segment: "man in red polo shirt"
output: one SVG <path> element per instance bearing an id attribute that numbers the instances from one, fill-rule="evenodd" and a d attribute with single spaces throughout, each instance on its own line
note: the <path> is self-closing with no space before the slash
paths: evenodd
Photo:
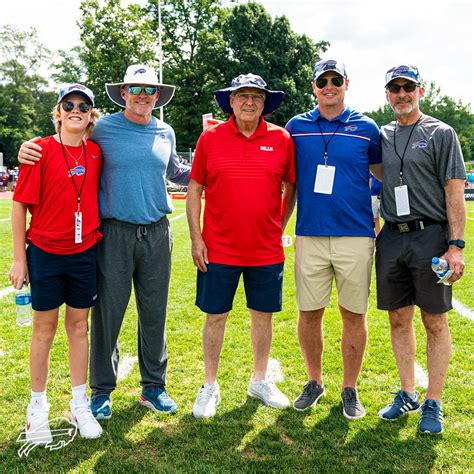
<path id="1" fill-rule="evenodd" d="M 193 163 L 187 198 L 187 213 L 192 243 L 192 255 L 194 263 L 198 268 L 196 305 L 207 314 L 203 332 L 203 347 L 206 379 L 198 394 L 193 409 L 193 415 L 198 418 L 214 417 L 220 398 L 217 372 L 226 323 L 241 274 L 243 275 L 247 304 L 251 317 L 251 330 L 254 360 L 253 375 L 248 386 L 248 394 L 275 408 L 289 408 L 289 400 L 266 375 L 272 336 L 272 313 L 281 310 L 284 253 L 281 238 L 295 203 L 295 180 L 294 150 L 292 139 L 284 129 L 265 121 L 263 117 L 275 111 L 281 103 L 284 92 L 267 90 L 265 81 L 259 76 L 248 74 L 236 77 L 229 88 L 215 91 L 214 95 L 220 107 L 232 116 L 228 121 L 208 128 L 199 138 Z M 203 231 L 200 225 L 201 197 L 204 187 L 206 192 Z"/>

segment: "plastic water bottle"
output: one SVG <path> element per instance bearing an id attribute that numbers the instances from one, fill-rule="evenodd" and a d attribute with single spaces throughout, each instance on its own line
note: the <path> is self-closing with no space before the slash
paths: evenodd
<path id="1" fill-rule="evenodd" d="M 31 294 L 29 286 L 24 283 L 21 289 L 16 291 L 15 295 L 16 311 L 16 322 L 18 326 L 27 326 L 31 325 L 32 320 L 31 305 Z"/>
<path id="2" fill-rule="evenodd" d="M 453 273 L 453 270 L 450 270 L 447 262 L 443 259 L 437 257 L 433 257 L 431 267 L 434 273 L 437 275 L 439 279 L 438 283 L 444 283 L 446 286 L 451 284 L 446 282 Z"/>

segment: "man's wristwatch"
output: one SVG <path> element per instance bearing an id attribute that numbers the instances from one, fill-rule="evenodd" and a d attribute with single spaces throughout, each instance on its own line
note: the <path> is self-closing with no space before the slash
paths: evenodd
<path id="1" fill-rule="evenodd" d="M 450 240 L 448 243 L 448 245 L 452 245 L 456 246 L 461 249 L 464 249 L 465 247 L 465 241 L 463 240 Z"/>

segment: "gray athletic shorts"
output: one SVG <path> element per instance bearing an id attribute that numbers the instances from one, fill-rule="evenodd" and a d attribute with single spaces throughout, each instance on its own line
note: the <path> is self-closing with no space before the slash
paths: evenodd
<path id="1" fill-rule="evenodd" d="M 416 305 L 426 312 L 433 314 L 446 312 L 452 309 L 452 287 L 436 283 L 438 278 L 431 269 L 431 258 L 443 255 L 448 248 L 449 232 L 447 223 L 439 223 L 426 226 L 424 230 L 401 233 L 397 230 L 393 230 L 389 225 L 385 224 L 376 240 L 376 256 L 377 302 L 378 308 L 384 310 L 394 310 L 405 306 Z"/>

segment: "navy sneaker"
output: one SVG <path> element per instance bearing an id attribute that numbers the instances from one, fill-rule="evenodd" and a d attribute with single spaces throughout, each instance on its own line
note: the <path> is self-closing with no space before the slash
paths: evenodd
<path id="1" fill-rule="evenodd" d="M 99 395 L 92 397 L 90 405 L 91 411 L 93 415 L 97 420 L 101 420 L 110 419 L 112 415 L 111 404 L 112 406 L 110 395 Z"/>
<path id="2" fill-rule="evenodd" d="M 426 399 L 421 407 L 421 411 L 422 415 L 419 424 L 419 429 L 421 433 L 434 434 L 441 434 L 443 431 L 443 412 L 440 405 L 434 400 Z"/>
<path id="3" fill-rule="evenodd" d="M 417 412 L 420 407 L 419 397 L 419 393 L 415 391 L 415 398 L 410 397 L 407 392 L 401 390 L 398 392 L 391 392 L 396 395 L 392 403 L 384 408 L 378 412 L 378 416 L 382 419 L 390 421 L 394 421 L 398 419 L 402 416 L 411 413 Z"/>
<path id="4" fill-rule="evenodd" d="M 155 386 L 148 390 L 143 390 L 139 400 L 139 403 L 155 411 L 168 414 L 172 414 L 178 412 L 178 407 L 176 403 L 170 398 L 166 391 L 164 387 Z"/>

